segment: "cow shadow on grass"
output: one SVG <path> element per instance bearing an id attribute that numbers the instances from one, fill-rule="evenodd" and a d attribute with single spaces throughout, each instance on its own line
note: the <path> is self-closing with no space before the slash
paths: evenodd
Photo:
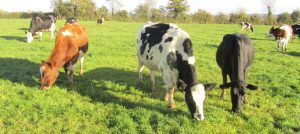
<path id="1" fill-rule="evenodd" d="M 251 40 L 255 40 L 268 41 L 272 40 L 274 39 L 262 38 L 251 38 Z"/>
<path id="2" fill-rule="evenodd" d="M 103 68 L 99 68 L 86 72 L 85 72 L 83 76 L 78 76 L 74 77 L 74 87 L 67 89 L 77 92 L 83 96 L 87 96 L 94 101 L 104 103 L 121 105 L 129 109 L 141 108 L 145 108 L 145 109 L 158 111 L 164 114 L 172 115 L 181 114 L 188 114 L 180 110 L 172 110 L 172 113 L 167 107 L 167 103 L 158 103 L 163 105 L 150 104 L 145 101 L 141 101 L 146 97 L 151 97 L 151 92 L 150 88 L 149 75 L 144 74 L 144 85 L 141 86 L 142 88 L 137 89 L 136 83 L 138 76 L 137 72 L 134 72 L 126 70 L 106 67 L 101 67 Z M 157 88 L 163 88 L 162 86 L 163 82 L 159 82 L 160 78 L 156 78 L 157 82 Z M 152 98 L 154 99 L 161 100 L 161 97 L 156 96 Z M 158 94 L 164 93 L 163 92 Z"/>
<path id="3" fill-rule="evenodd" d="M 7 40 L 13 41 L 11 40 L 13 40 L 21 42 L 25 42 L 26 41 L 26 37 L 14 36 L 0 36 L 0 38 Z"/>
<path id="4" fill-rule="evenodd" d="M 0 68 L 1 66 L 0 73 L 0 79 L 4 80 L 8 80 L 14 83 L 18 83 L 29 87 L 38 87 L 38 71 L 39 65 L 26 59 L 10 58 L 0 58 Z"/>
<path id="5" fill-rule="evenodd" d="M 286 54 L 293 56 L 295 56 L 300 57 L 300 52 L 286 52 Z"/>

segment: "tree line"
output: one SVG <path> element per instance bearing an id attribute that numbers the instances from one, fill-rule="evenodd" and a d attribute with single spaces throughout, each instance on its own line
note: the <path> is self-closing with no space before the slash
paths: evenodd
<path id="1" fill-rule="evenodd" d="M 108 6 L 97 7 L 93 0 L 52 0 L 51 3 L 54 12 L 48 13 L 34 12 L 30 13 L 26 12 L 14 12 L 12 13 L 8 12 L 0 11 L 0 18 L 29 18 L 33 16 L 37 16 L 43 14 L 52 14 L 56 16 L 60 19 L 64 19 L 70 17 L 76 17 L 82 20 L 95 20 L 98 18 L 103 17 L 107 20 L 126 21 L 143 21 L 141 22 L 149 21 L 170 22 L 179 23 L 177 22 L 188 23 L 192 23 L 209 24 L 213 23 L 220 24 L 225 24 L 245 22 L 251 22 L 254 24 L 277 24 L 275 23 L 283 24 L 300 23 L 300 10 L 294 10 L 291 14 L 287 12 L 282 13 L 278 15 L 272 15 L 271 4 L 268 0 L 266 0 L 266 6 L 268 10 L 267 14 L 249 14 L 244 10 L 242 9 L 230 14 L 226 14 L 221 12 L 214 15 L 207 11 L 200 9 L 193 13 L 188 13 L 190 7 L 189 6 L 186 0 L 169 0 L 167 6 L 160 6 L 158 9 L 156 6 L 158 0 L 145 0 L 145 2 L 138 5 L 133 11 L 129 12 L 125 10 L 121 10 L 122 8 L 122 0 L 105 0 L 108 4 Z"/>

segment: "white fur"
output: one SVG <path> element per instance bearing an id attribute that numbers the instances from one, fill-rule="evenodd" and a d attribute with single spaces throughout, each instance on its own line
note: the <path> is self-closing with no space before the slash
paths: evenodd
<path id="1" fill-rule="evenodd" d="M 204 120 L 204 112 L 203 108 L 205 97 L 205 90 L 203 85 L 199 84 L 196 85 L 191 88 L 192 92 L 193 99 L 196 104 L 196 113 L 194 113 L 194 118 L 198 120 Z M 198 117 L 199 113 L 201 115 L 200 118 Z"/>
<path id="2" fill-rule="evenodd" d="M 41 68 L 40 66 L 40 73 L 41 77 L 42 77 L 45 67 L 46 66 L 42 66 Z"/>
<path id="3" fill-rule="evenodd" d="M 195 57 L 193 56 L 189 57 L 188 58 L 188 64 L 194 65 L 195 63 Z"/>
<path id="4" fill-rule="evenodd" d="M 72 36 L 73 34 L 67 29 L 66 31 L 62 32 L 63 36 Z"/>
<path id="5" fill-rule="evenodd" d="M 27 38 L 27 43 L 31 43 L 33 41 L 33 37 L 31 32 L 27 32 L 26 36 Z"/>

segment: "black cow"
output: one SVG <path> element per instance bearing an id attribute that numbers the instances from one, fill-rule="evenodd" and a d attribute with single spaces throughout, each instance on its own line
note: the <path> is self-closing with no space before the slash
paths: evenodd
<path id="1" fill-rule="evenodd" d="M 56 17 L 55 17 L 51 15 L 47 15 L 47 16 L 38 17 L 33 17 L 31 20 L 29 29 L 28 33 L 27 31 L 25 32 L 27 36 L 27 43 L 31 43 L 35 34 L 38 33 L 40 37 L 40 42 L 42 39 L 42 31 L 50 31 L 51 35 L 51 41 L 54 37 L 54 33 L 55 27 Z"/>
<path id="2" fill-rule="evenodd" d="M 295 35 L 298 35 L 299 39 L 300 37 L 300 24 L 295 24 L 291 26 L 293 31 L 294 36 Z"/>
<path id="3" fill-rule="evenodd" d="M 247 35 L 243 34 L 237 34 L 228 34 L 223 37 L 223 40 L 218 48 L 216 55 L 216 59 L 217 63 L 221 69 L 222 71 L 223 80 L 223 84 L 219 87 L 223 89 L 221 96 L 223 99 L 224 95 L 224 89 L 227 88 L 231 87 L 231 92 L 232 110 L 233 112 L 237 112 L 241 111 L 242 103 L 246 101 L 246 88 L 253 90 L 256 90 L 258 87 L 254 85 L 246 83 L 246 76 L 248 67 L 253 63 L 255 55 L 254 47 L 250 39 Z M 227 83 L 227 75 L 229 75 L 231 82 Z"/>
<path id="4" fill-rule="evenodd" d="M 69 23 L 72 24 L 78 24 L 79 21 L 78 20 L 76 17 L 71 17 L 67 19 L 65 24 Z"/>
<path id="5" fill-rule="evenodd" d="M 98 24 L 102 25 L 103 22 L 104 24 L 104 18 L 103 17 L 98 19 L 97 20 L 97 26 Z"/>

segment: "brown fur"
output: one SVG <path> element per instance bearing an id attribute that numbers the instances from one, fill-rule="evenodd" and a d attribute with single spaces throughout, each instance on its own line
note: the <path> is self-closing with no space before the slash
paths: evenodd
<path id="1" fill-rule="evenodd" d="M 56 42 L 51 54 L 47 62 L 43 62 L 40 66 L 42 68 L 43 72 L 41 78 L 41 83 L 42 83 L 41 87 L 42 89 L 46 89 L 50 88 L 56 80 L 58 75 L 58 70 L 62 67 L 67 63 L 74 60 L 76 58 L 78 58 L 79 52 L 79 48 L 84 46 L 88 44 L 88 39 L 87 34 L 84 27 L 76 24 L 67 24 L 62 28 L 61 28 L 57 35 Z M 73 34 L 70 36 L 64 36 L 63 34 L 66 30 L 70 31 Z"/>

